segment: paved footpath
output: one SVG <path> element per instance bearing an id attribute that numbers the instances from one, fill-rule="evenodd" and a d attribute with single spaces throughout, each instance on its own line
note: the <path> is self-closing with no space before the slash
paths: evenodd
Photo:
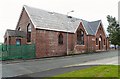
<path id="1" fill-rule="evenodd" d="M 11 61 L 3 62 L 2 67 L 2 77 L 11 77 L 24 75 L 33 76 L 38 76 L 35 74 L 40 74 L 41 72 L 42 76 L 51 76 L 55 75 L 54 73 L 59 74 L 59 73 L 63 73 L 62 71 L 67 72 L 74 69 L 74 68 L 71 67 L 75 67 L 75 69 L 79 68 L 79 66 L 86 67 L 90 67 L 87 65 L 93 65 L 104 64 L 116 64 L 114 65 L 118 64 L 118 51 L 107 51 L 109 52 L 104 52 L 88 54 L 77 55 L 71 56 L 57 57 L 41 59 L 28 60 L 24 60 L 23 62 L 23 60 Z M 52 69 L 53 73 L 52 75 L 49 74 Z M 61 71 L 57 73 L 57 70 Z M 82 65 L 86 65 L 88 66 L 84 66 Z M 46 74 L 48 73 L 48 75 L 44 75 Z M 68 68 L 70 69 L 65 69 Z"/>

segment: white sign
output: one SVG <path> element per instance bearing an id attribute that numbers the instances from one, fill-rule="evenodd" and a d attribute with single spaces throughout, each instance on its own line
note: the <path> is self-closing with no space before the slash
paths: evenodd
<path id="1" fill-rule="evenodd" d="M 101 41 L 101 38 L 99 38 L 99 41 Z"/>

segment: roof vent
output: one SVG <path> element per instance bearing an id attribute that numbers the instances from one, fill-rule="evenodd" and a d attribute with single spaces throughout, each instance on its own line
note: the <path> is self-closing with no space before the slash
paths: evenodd
<path id="1" fill-rule="evenodd" d="M 72 18 L 72 16 L 67 16 L 68 18 Z"/>
<path id="2" fill-rule="evenodd" d="M 51 12 L 48 12 L 48 13 L 53 15 L 55 13 Z"/>

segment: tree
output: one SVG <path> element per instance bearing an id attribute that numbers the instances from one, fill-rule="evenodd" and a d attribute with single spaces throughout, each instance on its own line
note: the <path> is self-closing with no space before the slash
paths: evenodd
<path id="1" fill-rule="evenodd" d="M 116 45 L 119 45 L 120 47 L 120 28 L 119 24 L 116 19 L 116 18 L 109 15 L 107 16 L 107 20 L 109 24 L 107 30 L 109 34 L 109 39 L 111 42 L 111 44 L 115 45 L 115 49 L 116 49 Z"/>

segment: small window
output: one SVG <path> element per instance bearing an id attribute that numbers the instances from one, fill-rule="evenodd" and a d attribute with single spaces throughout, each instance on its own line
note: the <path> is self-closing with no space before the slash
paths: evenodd
<path id="1" fill-rule="evenodd" d="M 21 39 L 16 39 L 16 45 L 21 45 Z"/>
<path id="2" fill-rule="evenodd" d="M 58 37 L 58 44 L 63 44 L 63 35 L 60 33 Z"/>
<path id="3" fill-rule="evenodd" d="M 98 45 L 98 38 L 96 38 L 96 45 Z"/>

